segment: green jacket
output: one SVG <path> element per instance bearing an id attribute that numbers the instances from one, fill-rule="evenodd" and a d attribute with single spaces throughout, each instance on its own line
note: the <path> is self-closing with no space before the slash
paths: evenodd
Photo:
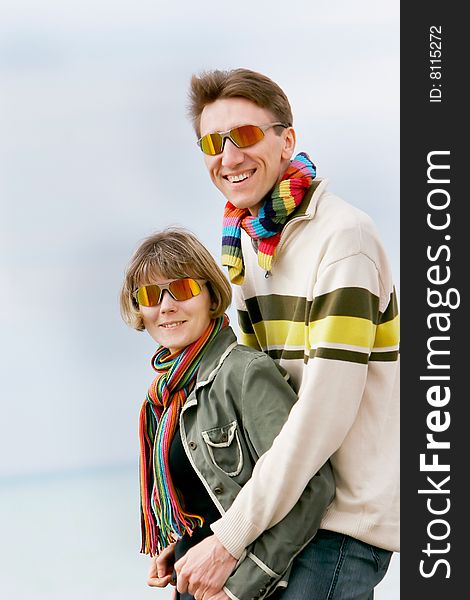
<path id="1" fill-rule="evenodd" d="M 297 397 L 281 370 L 265 353 L 237 344 L 232 328 L 228 327 L 221 331 L 208 348 L 201 362 L 196 385 L 186 402 L 180 416 L 181 437 L 187 456 L 221 514 L 229 508 L 242 487 L 248 480 L 259 457 L 269 449 L 284 423 Z M 264 597 L 279 585 L 285 585 L 292 560 L 316 534 L 324 512 L 334 496 L 335 484 L 330 466 L 327 462 L 310 481 L 297 503 L 284 519 L 260 535 L 245 551 L 225 586 L 225 591 L 232 599 L 247 600 Z"/>

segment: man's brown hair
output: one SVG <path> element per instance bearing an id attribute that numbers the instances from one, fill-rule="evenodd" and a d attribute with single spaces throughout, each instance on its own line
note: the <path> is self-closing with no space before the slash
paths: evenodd
<path id="1" fill-rule="evenodd" d="M 189 94 L 189 113 L 196 135 L 200 138 L 200 122 L 202 112 L 205 106 L 219 99 L 238 97 L 244 98 L 271 112 L 275 120 L 290 126 L 294 125 L 291 107 L 286 95 L 278 85 L 268 77 L 260 73 L 247 69 L 239 68 L 225 71 L 215 70 L 203 72 L 199 75 L 192 75 Z"/>

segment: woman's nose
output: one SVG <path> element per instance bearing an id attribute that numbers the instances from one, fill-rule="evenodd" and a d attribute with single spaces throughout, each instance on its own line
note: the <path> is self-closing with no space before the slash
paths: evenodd
<path id="1" fill-rule="evenodd" d="M 160 305 L 160 311 L 163 312 L 173 311 L 176 310 L 176 302 L 168 290 L 166 290 L 166 289 L 162 291 L 162 295 Z"/>

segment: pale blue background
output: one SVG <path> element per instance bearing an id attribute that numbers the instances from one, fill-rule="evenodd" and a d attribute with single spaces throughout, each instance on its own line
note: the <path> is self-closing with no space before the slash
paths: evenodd
<path id="1" fill-rule="evenodd" d="M 317 165 L 319 175 L 331 179 L 331 189 L 370 214 L 380 230 L 398 282 L 399 274 L 399 3 L 369 0 L 328 2 L 299 0 L 295 3 L 241 0 L 231 5 L 213 1 L 158 3 L 153 0 L 3 0 L 0 9 L 0 318 L 1 339 L 0 386 L 2 416 L 0 427 L 0 588 L 10 600 L 47 598 L 134 599 L 168 594 L 144 587 L 148 559 L 138 555 L 137 414 L 152 374 L 148 362 L 154 346 L 147 336 L 127 329 L 120 319 L 117 298 L 127 260 L 139 241 L 150 232 L 170 224 L 188 225 L 218 257 L 223 199 L 210 182 L 186 114 L 187 90 L 191 74 L 205 69 L 246 67 L 266 73 L 281 85 L 291 100 L 298 137 L 297 151 L 306 150 Z M 377 600 L 394 600 L 398 597 L 398 555 L 377 594 Z"/>

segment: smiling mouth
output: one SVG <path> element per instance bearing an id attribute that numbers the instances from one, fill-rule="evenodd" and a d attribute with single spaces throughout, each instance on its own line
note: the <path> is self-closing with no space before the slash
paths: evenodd
<path id="1" fill-rule="evenodd" d="M 172 329 L 177 327 L 186 322 L 184 321 L 179 321 L 175 322 L 167 323 L 160 324 L 160 327 L 166 329 Z"/>
<path id="2" fill-rule="evenodd" d="M 235 175 L 225 175 L 224 178 L 231 183 L 240 183 L 247 180 L 248 179 L 255 173 L 256 169 L 254 169 Z"/>

